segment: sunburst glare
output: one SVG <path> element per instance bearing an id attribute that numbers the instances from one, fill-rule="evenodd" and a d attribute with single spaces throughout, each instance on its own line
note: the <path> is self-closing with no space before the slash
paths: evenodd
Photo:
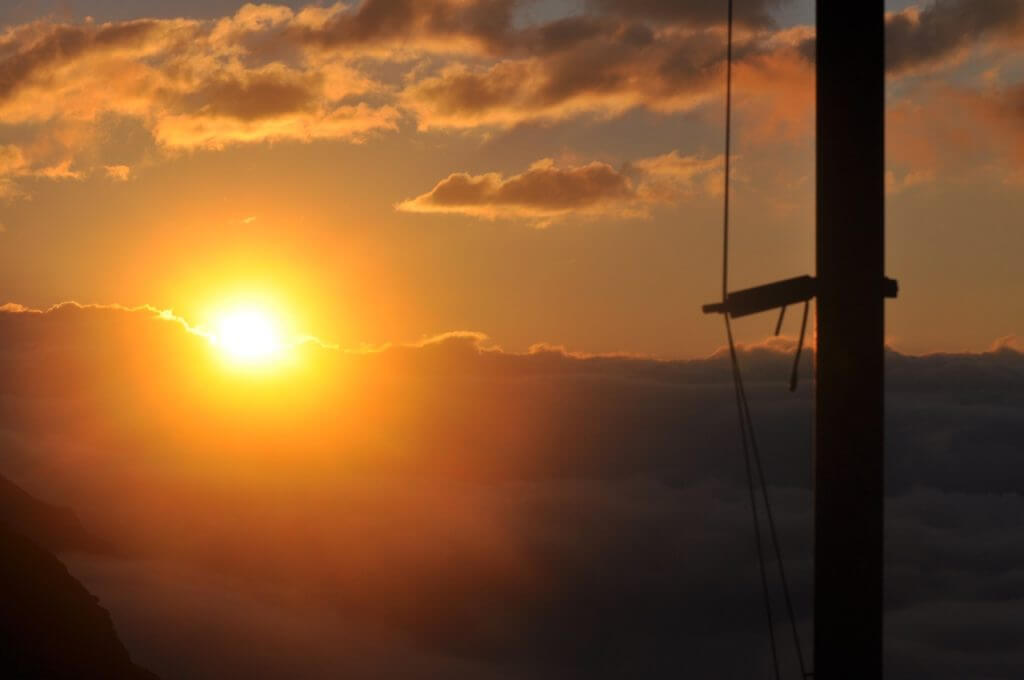
<path id="1" fill-rule="evenodd" d="M 230 310 L 219 321 L 214 341 L 232 361 L 246 363 L 255 363 L 264 362 L 272 359 L 281 353 L 283 346 L 277 322 L 265 310 L 251 307 Z"/>

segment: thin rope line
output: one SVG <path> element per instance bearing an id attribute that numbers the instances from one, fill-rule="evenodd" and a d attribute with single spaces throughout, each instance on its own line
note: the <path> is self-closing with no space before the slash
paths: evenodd
<path id="1" fill-rule="evenodd" d="M 781 679 L 772 608 L 757 507 L 755 484 L 751 461 L 752 453 L 757 470 L 772 543 L 783 588 L 785 603 L 792 631 L 802 677 L 807 678 L 795 616 L 767 488 L 762 462 L 740 368 L 729 315 L 726 310 L 724 317 L 731 362 L 738 414 L 740 421 L 741 442 L 747 476 L 752 518 L 755 536 L 760 577 L 768 628 L 775 680 Z M 728 299 L 731 174 L 732 118 L 732 76 L 734 9 L 733 0 L 728 0 L 726 79 L 725 143 L 723 213 L 722 302 Z"/>
<path id="2" fill-rule="evenodd" d="M 728 293 L 728 282 L 730 207 L 730 169 L 731 147 L 732 95 L 733 28 L 733 0 L 728 0 L 727 37 L 726 90 L 724 181 L 723 217 L 723 260 L 722 283 L 722 301 L 726 302 Z M 731 328 L 729 332 L 731 338 Z"/>
<path id="3" fill-rule="evenodd" d="M 742 448 L 748 483 L 748 487 L 765 611 L 767 620 L 774 673 L 776 680 L 780 680 L 780 672 L 773 616 L 756 501 L 756 495 L 745 414 L 747 410 L 737 355 L 728 312 L 724 316 L 729 347 L 740 427 Z M 732 113 L 732 77 L 734 6 L 733 0 L 728 0 L 727 34 L 725 140 L 723 207 L 723 234 L 722 301 L 726 301 L 728 296 L 729 254 L 731 141 Z"/>
<path id="4" fill-rule="evenodd" d="M 737 355 L 728 313 L 724 315 L 729 347 L 738 414 L 740 419 L 742 449 L 747 477 L 752 520 L 754 529 L 756 548 L 764 605 L 767 621 L 775 680 L 780 680 L 780 671 L 774 625 L 774 620 L 767 576 L 767 569 L 763 549 L 759 519 L 757 509 L 755 485 L 751 462 L 751 456 L 745 417 L 746 405 Z"/>
<path id="5" fill-rule="evenodd" d="M 769 495 L 762 461 L 744 384 L 737 360 L 736 373 L 736 382 L 740 395 L 739 399 L 743 406 L 747 432 L 745 438 L 749 440 L 759 478 L 769 531 L 776 561 L 795 648 L 802 677 L 807 676 L 802 648 L 796 622 L 796 618 L 782 556 L 781 543 L 779 539 Z"/>

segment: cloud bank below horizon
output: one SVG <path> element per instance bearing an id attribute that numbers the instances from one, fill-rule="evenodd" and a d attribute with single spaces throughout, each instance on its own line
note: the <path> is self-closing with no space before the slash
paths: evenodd
<path id="1" fill-rule="evenodd" d="M 65 305 L 41 314 L 8 307 L 0 316 L 2 471 L 41 497 L 74 506 L 86 524 L 122 548 L 128 561 L 73 560 L 75 571 L 105 599 L 136 658 L 168 677 L 210 677 L 236 672 L 271 678 L 284 664 L 310 677 L 375 666 L 413 677 L 618 677 L 629 668 L 657 678 L 687 670 L 693 678 L 756 673 L 767 661 L 726 356 L 672 362 L 625 356 L 577 356 L 544 345 L 522 354 L 503 352 L 475 333 L 453 333 L 420 343 L 353 354 L 309 346 L 308 368 L 285 381 L 216 375 L 202 359 L 206 340 L 151 311 Z M 1013 464 L 1023 434 L 1024 356 L 1006 339 L 988 353 L 911 356 L 888 353 L 888 663 L 904 677 L 952 678 L 1016 672 L 1020 626 L 1005 615 L 1024 595 L 1015 571 L 1016 529 L 1004 521 L 1021 511 L 1024 468 Z M 743 357 L 801 618 L 809 612 L 809 380 L 795 396 L 784 391 L 791 356 L 768 344 L 744 350 Z M 414 668 L 394 659 L 419 659 Z"/>

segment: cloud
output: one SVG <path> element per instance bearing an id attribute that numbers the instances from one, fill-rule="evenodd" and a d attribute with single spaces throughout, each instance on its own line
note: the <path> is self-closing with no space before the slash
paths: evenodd
<path id="1" fill-rule="evenodd" d="M 489 219 L 502 218 L 520 218 L 534 221 L 537 226 L 547 226 L 551 221 L 571 214 L 586 216 L 613 215 L 631 217 L 644 216 L 651 204 L 677 200 L 707 191 L 713 194 L 721 180 L 722 158 L 683 157 L 674 151 L 669 154 L 637 161 L 618 170 L 606 163 L 596 161 L 585 165 L 559 167 L 551 158 L 538 161 L 524 172 L 507 178 L 497 172 L 478 175 L 455 173 L 442 180 L 428 192 L 398 204 L 396 208 L 403 211 L 422 213 L 456 213 Z"/>
<path id="2" fill-rule="evenodd" d="M 982 90 L 947 90 L 948 101 L 958 109 L 962 116 L 976 120 L 994 135 L 970 135 L 970 141 L 962 137 L 958 140 L 962 148 L 973 143 L 975 153 L 986 151 L 991 163 L 993 158 L 1014 169 L 1015 173 L 1009 179 L 1017 183 L 1024 179 L 1021 169 L 1024 164 L 1024 99 L 1024 84 L 1014 83 L 1007 86 L 995 86 Z"/>
<path id="3" fill-rule="evenodd" d="M 684 3 L 661 0 L 645 0 L 629 3 L 618 0 L 594 0 L 587 3 L 585 13 L 558 17 L 542 23 L 529 23 L 529 3 L 521 0 L 364 0 L 348 9 L 336 4 L 290 34 L 305 43 L 331 49 L 375 48 L 420 49 L 448 53 L 455 51 L 478 52 L 498 56 L 519 52 L 551 52 L 570 49 L 581 40 L 602 32 L 632 32 L 635 37 L 649 36 L 650 31 L 639 22 L 652 19 L 660 24 L 692 29 L 724 25 L 726 12 L 719 3 L 706 0 Z M 737 3 L 736 20 L 743 25 L 763 28 L 773 26 L 769 11 L 789 0 L 743 0 Z"/>
<path id="4" fill-rule="evenodd" d="M 3 52 L 0 82 L 0 101 L 10 100 L 18 91 L 42 80 L 49 74 L 66 64 L 81 60 L 91 55 L 124 51 L 145 53 L 147 45 L 162 28 L 183 26 L 178 22 L 158 22 L 151 19 L 101 25 L 52 25 L 42 21 L 9 29 L 3 37 L 2 48 Z"/>
<path id="5" fill-rule="evenodd" d="M 104 167 L 108 178 L 118 181 L 128 181 L 131 177 L 132 171 L 130 166 L 124 165 L 109 165 Z"/>
<path id="6" fill-rule="evenodd" d="M 1021 108 L 1024 97 L 1024 87 L 1018 83 L 1005 84 L 993 83 L 978 87 L 940 83 L 927 83 L 914 89 L 913 95 L 893 102 L 887 110 L 887 162 L 894 176 L 888 187 L 895 192 L 934 180 L 956 182 L 983 181 L 995 186 L 1003 184 L 1015 187 L 1024 181 L 1024 129 Z"/>
<path id="7" fill-rule="evenodd" d="M 681 156 L 676 150 L 662 155 L 635 161 L 627 166 L 627 171 L 634 170 L 638 177 L 638 193 L 649 201 L 671 201 L 703 191 L 714 196 L 722 191 L 724 156 L 705 158 L 693 156 Z"/>
<path id="8" fill-rule="evenodd" d="M 18 173 L 24 168 L 26 163 L 23 151 L 17 146 L 8 144 L 0 147 L 0 176 Z"/>
<path id="9" fill-rule="evenodd" d="M 483 133 L 530 123 L 556 123 L 576 119 L 603 121 L 640 109 L 666 114 L 698 111 L 720 102 L 724 80 L 724 13 L 718 2 L 592 0 L 580 11 L 537 20 L 528 3 L 511 0 L 368 0 L 296 9 L 282 5 L 245 5 L 232 15 L 213 20 L 167 19 L 69 23 L 48 19 L 11 26 L 0 35 L 0 116 L 10 128 L 0 170 L 0 198 L 26 197 L 32 178 L 68 178 L 104 174 L 106 166 L 136 165 L 136 159 L 105 153 L 102 142 L 104 125 L 129 121 L 149 136 L 150 156 L 265 142 L 335 140 L 357 142 L 400 129 L 403 119 L 415 123 L 417 130 L 474 130 Z M 739 3 L 735 50 L 738 126 L 753 142 L 806 141 L 813 128 L 813 74 L 807 56 L 813 49 L 813 29 L 806 26 L 776 27 L 770 16 L 783 2 L 752 0 Z M 891 69 L 898 75 L 917 73 L 923 66 L 947 63 L 972 46 L 1000 46 L 1019 32 L 1020 1 L 982 3 L 950 0 L 889 15 Z M 928 175 L 897 167 L 891 187 L 899 187 Z M 896 102 L 913 100 L 913 91 Z"/>
<path id="10" fill-rule="evenodd" d="M 924 6 L 912 5 L 900 11 L 887 13 L 885 19 L 886 41 L 886 64 L 890 77 L 913 75 L 923 69 L 931 69 L 957 63 L 973 48 L 997 45 L 1019 35 L 1024 24 L 1024 3 L 1020 0 L 935 0 Z M 814 61 L 816 45 L 814 36 L 809 34 L 800 46 L 800 52 L 810 61 Z"/>
<path id="11" fill-rule="evenodd" d="M 563 215 L 571 211 L 591 214 L 605 212 L 630 204 L 636 195 L 629 179 L 606 164 L 596 162 L 583 166 L 562 169 L 555 166 L 553 160 L 545 159 L 534 164 L 526 172 L 506 178 L 496 173 L 474 176 L 463 173 L 452 174 L 437 184 L 430 192 L 398 204 L 397 209 L 412 212 L 460 213 L 492 219 L 499 216 L 547 219 Z"/>
<path id="12" fill-rule="evenodd" d="M 346 12 L 336 4 L 318 25 L 299 28 L 295 33 L 302 42 L 324 48 L 368 46 L 372 48 L 390 45 L 409 45 L 448 52 L 460 46 L 482 48 L 505 43 L 512 29 L 514 9 L 518 0 L 364 0 L 351 10 Z"/>
<path id="13" fill-rule="evenodd" d="M 18 146 L 12 145 L 2 145 L 0 149 L 0 199 L 10 200 L 23 197 L 24 191 L 13 181 L 12 177 L 20 175 L 24 172 L 25 165 L 24 154 Z"/>
<path id="14" fill-rule="evenodd" d="M 1005 36 L 1019 33 L 1024 25 L 1024 3 L 1020 0 L 938 0 L 921 9 L 915 6 L 888 15 L 886 21 L 886 60 L 890 72 L 899 73 L 913 68 L 954 58 L 970 47 L 991 36 Z"/>
<path id="15" fill-rule="evenodd" d="M 102 597 L 133 656 L 162 675 L 273 677 L 287 667 L 310 679 L 387 668 L 404 677 L 528 678 L 603 677 L 754 677 L 769 664 L 727 356 L 672 362 L 625 356 L 577 356 L 551 348 L 520 354 L 500 350 L 479 333 L 459 332 L 371 351 L 343 352 L 310 345 L 291 378 L 257 378 L 225 373 L 200 357 L 207 341 L 150 308 L 60 306 L 40 312 L 9 305 L 0 314 L 1 469 L 30 491 L 75 508 L 87 527 L 112 538 L 130 559 L 77 561 L 72 570 Z M 1019 530 L 1024 467 L 1015 462 L 1023 431 L 1018 407 L 1024 397 L 1024 356 L 1002 343 L 992 353 L 913 356 L 887 352 L 887 666 L 907 678 L 1012 677 L 1019 668 L 1016 640 L 1022 630 L 1011 609 L 1024 599 Z M 791 395 L 786 389 L 792 344 L 765 343 L 740 350 L 802 629 L 806 636 L 811 603 L 810 384 Z"/>
<path id="16" fill-rule="evenodd" d="M 253 31 L 269 31 L 283 23 L 301 23 L 306 15 L 283 7 L 246 5 L 234 16 L 215 21 L 151 19 L 121 22 L 68 24 L 45 20 L 11 27 L 0 36 L 0 116 L 11 131 L 0 164 L 0 178 L 9 197 L 22 192 L 18 178 L 81 176 L 125 163 L 101 158 L 101 122 L 126 118 L 138 122 L 164 150 L 218 149 L 234 144 L 284 140 L 307 141 L 326 139 L 361 141 L 374 132 L 396 129 L 399 112 L 387 103 L 361 99 L 379 85 L 338 58 L 277 51 L 260 52 L 258 45 L 245 42 Z M 93 167 L 75 167 L 85 158 L 101 160 Z"/>
<path id="17" fill-rule="evenodd" d="M 1019 336 L 1013 335 L 998 338 L 991 347 L 991 351 L 997 351 L 1009 349 L 1020 353 L 1024 353 L 1024 341 Z"/>
<path id="18" fill-rule="evenodd" d="M 168 148 L 220 148 L 228 144 L 281 139 L 362 139 L 370 130 L 395 130 L 399 104 L 417 116 L 421 128 L 509 125 L 528 120 L 556 120 L 580 115 L 613 116 L 639 106 L 661 111 L 689 110 L 718 93 L 724 49 L 722 33 L 699 7 L 652 26 L 624 16 L 621 7 L 541 22 L 522 22 L 518 2 L 433 0 L 425 2 L 367 0 L 351 10 L 339 5 L 297 11 L 277 5 L 245 5 L 232 16 L 213 21 L 150 19 L 127 22 L 65 24 L 43 21 L 13 27 L 4 34 L 0 58 L 0 113 L 9 124 L 86 125 L 107 114 L 138 119 Z M 739 34 L 738 58 L 787 48 L 771 30 Z M 398 64 L 401 77 L 387 81 L 370 64 Z M 439 55 L 440 73 L 421 59 L 432 54 Z M 86 140 L 64 151 L 72 155 Z"/>
<path id="19" fill-rule="evenodd" d="M 905 172 L 898 176 L 893 170 L 887 170 L 885 177 L 885 187 L 888 194 L 893 195 L 901 193 L 907 190 L 918 186 L 927 184 L 935 180 L 937 174 L 932 170 L 925 169 L 923 170 L 909 171 Z"/>
<path id="20" fill-rule="evenodd" d="M 49 167 L 42 168 L 35 172 L 35 176 L 50 179 L 82 179 L 83 173 L 71 169 L 72 162 L 69 158 L 57 164 Z"/>
<path id="21" fill-rule="evenodd" d="M 725 41 L 722 32 L 716 29 L 687 30 L 671 27 L 653 30 L 638 24 L 601 24 L 591 33 L 564 44 L 561 49 L 520 58 L 506 58 L 485 65 L 449 64 L 436 75 L 424 77 L 406 86 L 401 95 L 402 104 L 416 114 L 420 129 L 442 128 L 509 127 L 528 121 L 558 121 L 588 115 L 601 119 L 615 117 L 638 107 L 665 113 L 693 110 L 721 96 L 724 86 Z M 782 32 L 775 34 L 748 34 L 737 37 L 737 81 L 755 84 L 769 74 L 775 79 L 810 76 L 809 67 L 794 47 L 803 33 Z"/>
<path id="22" fill-rule="evenodd" d="M 340 105 L 337 101 L 350 94 L 357 94 L 369 86 L 366 81 L 341 67 L 302 71 L 276 64 L 259 68 L 220 70 L 187 90 L 175 94 L 166 112 L 155 121 L 153 132 L 157 141 L 165 147 L 189 149 L 196 148 L 218 149 L 230 144 L 285 140 L 310 141 L 320 139 L 342 139 L 360 141 L 373 132 L 396 129 L 399 112 L 392 106 L 372 106 L 364 102 Z"/>
<path id="23" fill-rule="evenodd" d="M 51 165 L 41 165 L 33 167 L 23 149 L 13 144 L 0 146 L 0 198 L 19 198 L 25 195 L 23 190 L 12 180 L 19 178 L 38 178 L 54 180 L 81 179 L 84 173 L 72 169 L 72 159 L 66 159 Z"/>
<path id="24" fill-rule="evenodd" d="M 677 22 L 693 25 L 719 25 L 725 22 L 726 8 L 722 3 L 714 0 L 698 0 L 687 2 L 678 2 L 674 0 L 589 0 L 589 5 L 595 8 L 629 18 L 650 18 L 662 21 Z M 737 0 L 734 5 L 734 19 L 738 24 L 762 27 L 769 27 L 775 24 L 771 11 L 787 4 L 792 0 Z"/>
<path id="25" fill-rule="evenodd" d="M 317 78 L 279 67 L 245 71 L 239 75 L 219 73 L 201 82 L 197 88 L 182 94 L 178 107 L 189 111 L 202 110 L 212 117 L 221 117 L 243 121 L 256 121 L 275 117 L 291 112 L 303 112 L 313 107 L 317 98 Z"/>
<path id="26" fill-rule="evenodd" d="M 308 142 L 316 140 L 345 139 L 351 142 L 359 142 L 371 134 L 385 130 L 397 129 L 398 111 L 391 107 L 375 108 L 362 103 L 354 106 L 341 106 L 331 110 L 311 114 L 295 113 L 254 121 L 248 121 L 230 117 L 185 114 L 164 117 L 154 127 L 154 137 L 169 149 L 221 149 L 232 144 L 288 140 Z"/>

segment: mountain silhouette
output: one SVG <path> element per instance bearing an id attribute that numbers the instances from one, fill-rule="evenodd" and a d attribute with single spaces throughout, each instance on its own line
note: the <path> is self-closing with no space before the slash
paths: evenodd
<path id="1" fill-rule="evenodd" d="M 70 574 L 63 564 L 49 549 L 109 552 L 109 546 L 86 531 L 72 510 L 39 501 L 6 479 L 0 478 L 0 603 L 0 676 L 22 680 L 104 679 L 115 680 L 156 680 L 157 676 L 134 664 L 115 630 L 109 613 L 98 604 L 98 599 Z"/>
<path id="2" fill-rule="evenodd" d="M 4 477 L 0 476 L 0 522 L 5 522 L 10 529 L 29 538 L 49 550 L 56 552 L 75 551 L 109 555 L 114 550 L 109 543 L 86 530 L 73 510 L 48 503 L 34 497 Z"/>

